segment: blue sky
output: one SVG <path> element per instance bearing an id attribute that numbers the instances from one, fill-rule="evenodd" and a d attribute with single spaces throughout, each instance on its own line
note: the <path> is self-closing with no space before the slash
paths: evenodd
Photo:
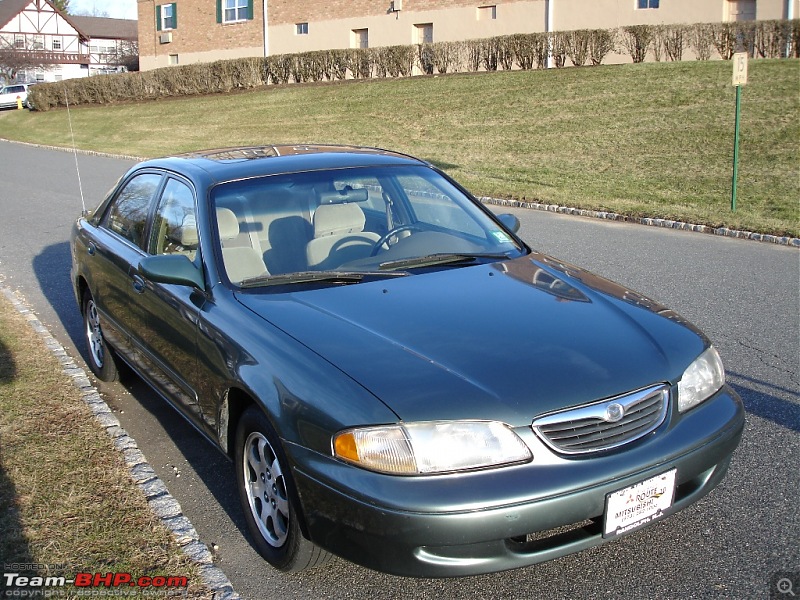
<path id="1" fill-rule="evenodd" d="M 133 19 L 137 19 L 137 4 L 136 0 L 70 0 L 69 11 L 74 14 L 82 13 L 85 14 L 96 14 L 100 16 L 107 16 L 112 18 Z"/>

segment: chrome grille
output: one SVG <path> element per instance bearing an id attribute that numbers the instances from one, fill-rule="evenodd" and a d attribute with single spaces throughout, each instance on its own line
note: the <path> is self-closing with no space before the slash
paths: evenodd
<path id="1" fill-rule="evenodd" d="M 612 449 L 640 438 L 654 430 L 664 421 L 667 413 L 669 393 L 669 386 L 661 384 L 620 396 L 560 412 L 552 413 L 536 419 L 532 424 L 533 431 L 549 446 L 557 452 L 565 454 L 578 454 L 596 452 Z"/>

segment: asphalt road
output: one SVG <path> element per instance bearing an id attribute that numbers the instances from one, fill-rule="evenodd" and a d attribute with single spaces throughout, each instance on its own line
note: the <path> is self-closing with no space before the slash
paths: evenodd
<path id="1" fill-rule="evenodd" d="M 243 527 L 231 465 L 135 378 L 124 385 L 100 385 L 99 389 L 178 501 L 206 544 L 218 546 L 216 560 L 243 598 L 404 598 L 445 600 L 459 598 L 770 598 L 770 580 L 792 571 L 795 583 L 791 591 L 800 594 L 800 513 L 797 500 L 800 489 L 800 409 L 798 376 L 800 349 L 800 254 L 796 249 L 697 234 L 518 210 L 523 237 L 537 249 L 588 268 L 665 303 L 702 328 L 720 350 L 731 381 L 747 407 L 747 429 L 726 481 L 704 500 L 657 525 L 610 544 L 538 566 L 511 572 L 452 580 L 414 580 L 382 575 L 339 560 L 325 568 L 292 577 L 277 573 L 261 561 L 239 530 Z M 0 172 L 3 184 L 0 199 L 0 284 L 20 290 L 55 337 L 75 356 L 82 352 L 81 319 L 69 286 L 69 230 L 81 207 L 73 154 L 0 142 Z M 95 206 L 118 177 L 131 165 L 130 161 L 78 155 L 88 206 Z"/>

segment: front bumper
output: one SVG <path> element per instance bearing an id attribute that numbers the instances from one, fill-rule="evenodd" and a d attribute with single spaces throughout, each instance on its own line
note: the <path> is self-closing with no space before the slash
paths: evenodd
<path id="1" fill-rule="evenodd" d="M 659 430 L 615 453 L 537 465 L 536 451 L 531 464 L 484 471 L 428 477 L 399 477 L 367 472 L 295 446 L 289 446 L 296 465 L 295 478 L 305 513 L 306 533 L 314 543 L 338 555 L 369 568 L 398 575 L 421 577 L 465 576 L 500 571 L 535 564 L 601 544 L 606 495 L 672 469 L 677 468 L 675 499 L 665 516 L 677 512 L 704 496 L 723 479 L 744 427 L 744 411 L 740 399 L 727 386 L 710 399 L 684 415 L 673 413 Z"/>

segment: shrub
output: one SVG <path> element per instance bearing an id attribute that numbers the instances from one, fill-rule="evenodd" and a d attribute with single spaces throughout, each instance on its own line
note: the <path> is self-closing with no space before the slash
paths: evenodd
<path id="1" fill-rule="evenodd" d="M 694 50 L 697 60 L 709 60 L 711 55 L 713 45 L 712 38 L 713 34 L 710 25 L 706 24 L 696 24 L 690 28 L 690 44 Z"/>
<path id="2" fill-rule="evenodd" d="M 691 45 L 699 60 L 708 60 L 715 49 L 722 58 L 729 59 L 737 48 L 744 47 L 755 57 L 772 58 L 791 56 L 800 58 L 800 19 L 786 20 L 687 25 L 633 26 L 619 29 L 519 34 L 467 41 L 359 49 L 341 49 L 238 59 L 169 67 L 142 72 L 132 72 L 39 84 L 30 89 L 30 98 L 36 110 L 46 111 L 53 107 L 65 106 L 68 97 L 70 105 L 111 103 L 123 101 L 156 99 L 162 97 L 226 92 L 271 84 L 378 77 L 405 77 L 413 75 L 416 65 L 423 73 L 509 69 L 544 68 L 551 53 L 556 67 L 564 67 L 567 56 L 574 65 L 600 65 L 608 53 L 616 49 L 618 43 L 630 54 L 634 62 L 643 62 L 651 46 L 656 59 L 681 60 L 686 47 Z"/>
<path id="3" fill-rule="evenodd" d="M 587 30 L 579 30 L 569 32 L 565 34 L 565 50 L 567 55 L 570 59 L 574 66 L 583 66 L 586 62 L 589 55 L 589 45 L 592 32 Z"/>
<path id="4" fill-rule="evenodd" d="M 435 66 L 433 55 L 432 44 L 418 44 L 418 63 L 420 68 L 423 73 L 429 75 L 433 74 Z"/>
<path id="5" fill-rule="evenodd" d="M 431 45 L 433 63 L 438 73 L 444 74 L 450 72 L 457 72 L 462 68 L 463 56 L 463 44 L 459 42 L 438 42 Z"/>
<path id="6" fill-rule="evenodd" d="M 681 61 L 685 44 L 686 26 L 682 25 L 666 25 L 662 31 L 662 41 L 667 58 L 671 61 Z"/>
<path id="7" fill-rule="evenodd" d="M 415 63 L 415 46 L 388 46 L 380 49 L 379 56 L 379 60 L 383 62 L 383 67 L 391 77 L 408 76 L 412 74 Z"/>
<path id="8" fill-rule="evenodd" d="M 549 37 L 550 51 L 556 68 L 561 68 L 565 66 L 566 62 L 567 43 L 566 34 L 561 32 L 552 32 Z"/>
<path id="9" fill-rule="evenodd" d="M 714 23 L 707 26 L 710 33 L 711 41 L 719 56 L 726 60 L 730 60 L 737 49 L 737 29 L 734 23 Z"/>
<path id="10" fill-rule="evenodd" d="M 791 32 L 792 48 L 795 58 L 800 58 L 800 19 L 796 19 L 791 22 Z"/>
<path id="11" fill-rule="evenodd" d="M 759 56 L 765 58 L 777 58 L 786 57 L 787 53 L 787 49 L 791 50 L 790 44 L 792 44 L 793 32 L 797 30 L 797 25 L 800 21 L 764 21 L 758 22 L 754 30 L 753 39 L 753 44 L 754 52 Z M 795 52 L 797 49 L 797 45 L 795 41 L 794 46 Z"/>
<path id="12" fill-rule="evenodd" d="M 601 64 L 606 55 L 615 49 L 617 41 L 617 34 L 616 30 L 592 30 L 589 40 L 589 55 L 592 65 L 597 66 Z"/>
<path id="13" fill-rule="evenodd" d="M 653 43 L 654 33 L 654 27 L 646 25 L 636 25 L 622 27 L 621 40 L 624 48 L 631 56 L 634 63 L 640 63 L 645 60 L 648 50 Z"/>
<path id="14" fill-rule="evenodd" d="M 511 70 L 514 65 L 514 55 L 513 44 L 511 36 L 503 36 L 496 38 L 492 38 L 495 42 L 497 57 L 500 66 L 505 70 Z"/>

